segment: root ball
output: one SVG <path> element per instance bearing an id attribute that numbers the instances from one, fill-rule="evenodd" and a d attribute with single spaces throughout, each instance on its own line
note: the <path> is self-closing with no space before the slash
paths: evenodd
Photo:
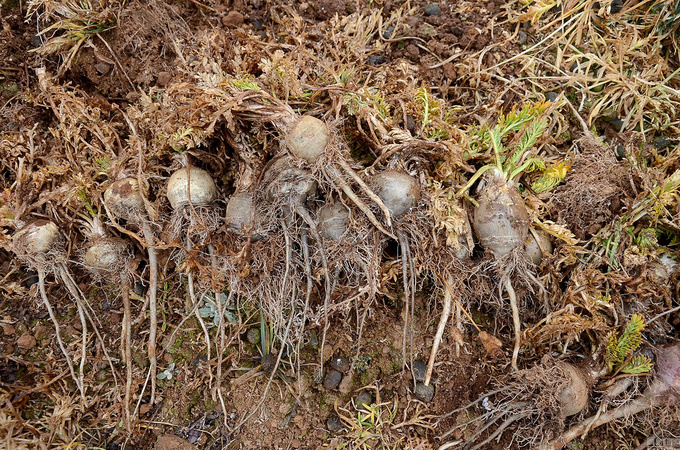
<path id="1" fill-rule="evenodd" d="M 321 120 L 311 116 L 302 116 L 287 134 L 286 139 L 288 148 L 293 155 L 306 161 L 311 164 L 315 163 L 323 153 L 329 140 L 329 132 L 325 123 Z"/>
<path id="2" fill-rule="evenodd" d="M 63 241 L 63 239 L 56 224 L 47 220 L 34 220 L 26 225 L 14 234 L 12 241 L 12 246 L 14 251 L 19 257 L 28 261 L 31 265 L 39 268 L 43 268 L 51 262 L 48 259 L 48 254 L 56 252 L 56 254 L 62 253 L 60 247 Z"/>
<path id="3" fill-rule="evenodd" d="M 140 216 L 145 207 L 143 197 L 142 197 L 138 182 L 135 178 L 125 178 L 116 181 L 108 187 L 104 193 L 104 202 L 107 207 L 115 216 L 125 220 L 129 220 Z"/>
<path id="4" fill-rule="evenodd" d="M 408 174 L 394 170 L 387 170 L 375 176 L 374 182 L 377 187 L 378 194 L 393 216 L 399 216 L 404 214 L 414 207 L 420 196 L 420 192 L 418 184 L 416 180 Z"/>
<path id="5" fill-rule="evenodd" d="M 565 371 L 568 377 L 567 385 L 558 395 L 558 400 L 560 407 L 562 417 L 565 418 L 579 413 L 588 405 L 589 389 L 582 371 L 573 365 L 566 363 L 558 363 Z"/>
<path id="6" fill-rule="evenodd" d="M 208 172 L 192 166 L 189 170 L 183 168 L 173 173 L 168 182 L 167 189 L 167 196 L 172 208 L 176 209 L 182 206 L 190 203 L 196 206 L 205 206 L 209 205 L 215 201 L 217 197 L 217 188 L 212 178 Z"/>
<path id="7" fill-rule="evenodd" d="M 83 265 L 92 272 L 98 274 L 111 273 L 111 274 L 123 271 L 129 258 L 129 250 L 124 241 L 117 239 L 102 239 L 94 242 L 90 245 L 83 256 Z"/>
<path id="8" fill-rule="evenodd" d="M 503 175 L 495 171 L 489 171 L 485 177 L 485 182 L 478 195 L 478 206 L 474 209 L 473 226 L 482 246 L 487 250 L 492 252 L 496 257 L 501 258 L 518 248 L 522 247 L 527 239 L 530 219 L 522 198 L 512 181 L 506 180 Z"/>
<path id="9" fill-rule="evenodd" d="M 543 251 L 547 253 L 552 253 L 553 247 L 551 242 L 548 236 L 545 232 L 538 230 L 535 237 L 534 233 L 529 233 L 525 242 L 525 255 L 527 259 L 537 266 L 541 263 L 544 254 Z M 538 237 L 538 241 L 536 240 L 536 236 Z"/>
<path id="10" fill-rule="evenodd" d="M 327 203 L 319 209 L 318 214 L 319 227 L 323 235 L 331 240 L 338 241 L 342 240 L 342 237 L 347 230 L 347 224 L 350 211 L 341 203 Z"/>

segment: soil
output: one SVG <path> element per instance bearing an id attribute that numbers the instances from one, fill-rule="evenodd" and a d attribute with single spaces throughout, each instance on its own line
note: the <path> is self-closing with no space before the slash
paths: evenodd
<path id="1" fill-rule="evenodd" d="M 189 267 L 201 273 L 200 288 L 224 281 L 194 255 L 179 259 L 172 233 L 158 225 L 168 218 L 161 182 L 180 161 L 171 142 L 188 150 L 196 165 L 217 172 L 221 192 L 238 190 L 240 148 L 263 148 L 261 160 L 269 158 L 278 132 L 253 120 L 251 137 L 231 133 L 230 124 L 244 116 L 214 119 L 218 104 L 187 92 L 195 85 L 219 85 L 225 73 L 243 80 L 278 74 L 271 93 L 301 111 L 321 97 L 358 160 L 374 162 L 379 159 L 369 144 L 380 131 L 359 111 L 340 118 L 338 99 L 379 81 L 394 113 L 392 127 L 425 138 L 426 126 L 405 92 L 424 86 L 452 111 L 441 123 L 451 147 L 466 145 L 446 127 L 488 125 L 523 102 L 525 93 L 514 82 L 524 69 L 518 64 L 505 66 L 501 76 L 485 70 L 524 51 L 538 29 L 508 21 L 508 9 L 521 7 L 501 0 L 456 2 L 325 0 L 303 2 L 254 0 L 135 2 L 108 11 L 106 18 L 117 25 L 86 40 L 70 62 L 65 52 L 37 53 L 50 34 L 36 34 L 36 15 L 27 17 L 27 7 L 46 8 L 43 2 L 3 1 L 0 11 L 0 139 L 5 141 L 0 154 L 0 225 L 4 251 L 0 248 L 0 396 L 3 406 L 0 436 L 9 442 L 15 426 L 39 448 L 59 448 L 76 441 L 84 446 L 111 449 L 392 448 L 433 449 L 449 441 L 468 439 L 477 428 L 458 426 L 489 411 L 486 400 L 452 414 L 496 388 L 497 381 L 507 375 L 514 335 L 505 296 L 485 304 L 478 298 L 496 296 L 500 273 L 486 261 L 473 270 L 481 284 L 467 286 L 476 327 L 465 325 L 463 339 L 448 324 L 433 369 L 434 400 L 425 404 L 416 397 L 412 362 L 428 362 L 441 311 L 442 295 L 432 275 L 418 281 L 409 353 L 403 353 L 407 301 L 401 283 L 400 246 L 392 240 L 382 246 L 381 290 L 371 302 L 345 298 L 342 292 L 332 301 L 352 306 L 338 307 L 326 327 L 318 316 L 301 325 L 299 347 L 277 343 L 268 348 L 252 336 L 268 332 L 250 298 L 226 326 L 228 341 L 222 348 L 221 386 L 217 386 L 217 355 L 206 347 L 205 333 L 214 344 L 219 338 L 218 326 L 204 331 L 194 312 L 183 270 Z M 132 431 L 126 431 L 121 409 L 125 380 L 121 331 L 125 313 L 117 273 L 94 282 L 79 263 L 72 264 L 77 283 L 93 309 L 98 330 L 113 357 L 115 374 L 93 335 L 84 369 L 90 388 L 82 403 L 40 296 L 37 274 L 10 253 L 14 217 L 60 218 L 70 242 L 86 242 L 80 219 L 95 200 L 78 201 L 81 187 L 100 196 L 107 180 L 133 172 L 138 157 L 153 174 L 147 188 L 157 230 L 166 244 L 160 248 L 159 335 L 157 396 L 153 405 L 149 396 L 145 296 L 149 274 L 143 245 L 136 239 L 132 302 L 133 318 L 143 318 L 132 326 L 133 403 L 139 414 Z M 524 366 L 568 348 L 579 357 L 588 351 L 588 339 L 603 339 L 626 322 L 623 316 L 602 326 L 596 312 L 618 301 L 617 313 L 644 312 L 648 319 L 677 305 L 678 271 L 659 281 L 644 271 L 651 258 L 633 263 L 630 255 L 649 257 L 637 240 L 625 234 L 620 243 L 629 247 L 627 265 L 619 256 L 621 272 L 577 271 L 573 247 L 562 242 L 536 271 L 543 290 L 517 286 L 528 327 L 568 304 L 583 320 L 562 316 L 521 351 Z M 568 138 L 550 142 L 557 155 L 571 157 L 572 173 L 535 209 L 580 241 L 590 242 L 633 208 L 651 179 L 642 179 L 627 160 L 618 159 L 610 146 Z M 48 274 L 47 289 L 66 345 L 79 349 L 82 328 L 77 309 L 64 285 Z M 612 449 L 643 442 L 649 426 L 603 426 L 570 448 Z M 374 15 L 379 30 L 353 49 L 339 34 L 361 34 L 347 18 Z M 680 338 L 680 313 L 650 328 L 650 345 Z M 677 216 L 663 225 L 657 240 L 677 254 Z M 333 47 L 337 65 L 307 67 L 304 59 Z M 491 158 L 487 152 L 455 164 L 468 177 Z M 502 340 L 501 359 L 477 338 L 477 326 Z M 283 262 L 257 262 L 239 273 L 256 287 L 258 263 L 276 270 Z M 517 448 L 519 442 L 510 431 L 483 448 Z M 364 390 L 372 395 L 371 417 L 356 408 L 356 396 Z M 219 228 L 217 251 L 234 248 L 235 234 Z M 333 356 L 350 361 L 335 368 L 339 383 L 324 383 Z M 672 156 L 672 148 L 656 152 L 648 144 L 644 150 L 671 161 L 656 174 L 680 164 Z M 16 186 L 19 161 L 30 161 L 30 175 Z M 259 255 L 284 253 L 255 242 L 247 250 Z M 273 65 L 286 55 L 297 55 L 299 67 Z M 101 159 L 100 148 L 125 160 L 113 163 Z M 580 137 L 581 124 L 565 119 L 566 127 Z M 64 182 L 76 165 L 87 175 Z M 325 76 L 330 87 L 313 91 L 312 86 Z M 610 300 L 593 300 L 592 292 L 610 292 Z M 37 68 L 57 76 L 45 85 Z M 472 68 L 460 55 L 479 54 Z M 318 306 L 324 302 L 315 290 L 311 301 Z M 69 248 L 71 262 L 78 260 L 77 248 Z M 479 262 L 482 250 L 477 244 L 472 255 Z M 582 301 L 580 291 L 587 288 L 590 298 Z M 448 182 L 463 185 L 459 174 Z M 347 132 L 349 119 L 359 126 Z M 647 303 L 634 306 L 637 295 Z M 407 155 L 409 164 L 422 157 Z M 74 115 L 58 120 L 65 110 Z M 562 325 L 578 330 L 563 333 Z M 313 274 L 320 285 L 324 274 Z"/>

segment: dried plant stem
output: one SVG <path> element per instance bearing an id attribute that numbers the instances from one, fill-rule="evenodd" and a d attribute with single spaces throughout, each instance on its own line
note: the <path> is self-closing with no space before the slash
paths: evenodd
<path id="1" fill-rule="evenodd" d="M 132 366 L 131 343 L 131 313 L 129 293 L 129 283 L 126 276 L 122 276 L 122 286 L 121 293 L 124 309 L 123 326 L 122 330 L 123 336 L 123 353 L 126 369 L 126 378 L 124 400 L 123 408 L 125 425 L 128 432 L 132 432 L 132 420 L 130 410 L 130 402 L 132 382 Z"/>
<path id="2" fill-rule="evenodd" d="M 380 197 L 373 192 L 364 181 L 360 178 L 343 158 L 338 158 L 337 160 L 340 165 L 345 172 L 347 174 L 361 187 L 364 192 L 372 201 L 376 203 L 382 211 L 385 216 L 385 220 L 388 227 L 392 227 L 391 219 L 391 215 L 389 210 L 385 204 L 380 198 Z"/>
<path id="3" fill-rule="evenodd" d="M 377 219 L 366 203 L 361 200 L 351 188 L 340 174 L 335 168 L 328 166 L 325 169 L 329 176 L 338 184 L 341 189 L 347 196 L 366 216 L 373 225 L 380 231 L 387 236 L 395 240 L 398 240 L 394 234 L 385 229 L 381 223 Z"/>
<path id="4" fill-rule="evenodd" d="M 440 320 L 433 344 L 427 368 L 424 384 L 429 385 L 436 357 L 437 352 L 443 336 L 445 328 L 450 316 L 452 301 L 452 294 L 451 289 L 445 289 L 443 304 L 443 308 Z M 450 285 L 454 283 L 453 277 L 449 276 L 447 284 Z"/>
<path id="5" fill-rule="evenodd" d="M 81 383 L 81 380 L 76 376 L 74 367 L 62 339 L 57 319 L 46 294 L 45 285 L 45 271 L 37 268 L 39 281 L 39 288 L 42 299 L 55 329 L 56 338 L 61 350 L 65 357 L 71 376 L 81 393 L 81 397 L 84 397 L 84 387 Z"/>
<path id="6" fill-rule="evenodd" d="M 156 349 L 157 321 L 157 296 L 158 274 L 158 260 L 157 251 L 154 246 L 155 240 L 155 236 L 148 223 L 142 222 L 142 229 L 144 238 L 149 245 L 148 249 L 149 263 L 149 286 L 148 293 L 150 321 L 148 347 L 148 354 L 150 365 L 151 391 L 151 398 L 150 403 L 153 404 L 155 400 L 157 366 Z"/>
<path id="7" fill-rule="evenodd" d="M 502 284 L 505 288 L 509 297 L 513 320 L 515 340 L 511 363 L 511 367 L 513 371 L 518 371 L 517 362 L 521 341 L 521 324 L 517 302 L 516 295 L 508 275 L 503 275 Z"/>
<path id="8" fill-rule="evenodd" d="M 584 434 L 587 430 L 591 430 L 605 424 L 618 419 L 629 417 L 658 405 L 668 397 L 663 395 L 663 390 L 662 383 L 657 381 L 648 388 L 640 397 L 602 414 L 598 417 L 593 416 L 582 421 L 565 432 L 556 439 L 545 445 L 540 447 L 540 450 L 559 450 L 573 440 Z"/>
<path id="9" fill-rule="evenodd" d="M 101 345 L 102 351 L 110 367 L 116 388 L 118 387 L 118 383 L 115 369 L 113 365 L 112 359 L 109 354 L 104 340 L 98 329 L 98 322 L 95 322 L 95 316 L 89 304 L 86 300 L 82 292 L 65 266 L 60 267 L 60 275 L 71 295 L 76 302 L 80 311 L 82 311 L 83 315 L 81 321 L 85 330 L 85 322 L 82 320 L 86 317 L 90 322 L 92 324 L 95 335 Z"/>
<path id="10" fill-rule="evenodd" d="M 211 356 L 211 342 L 209 333 L 205 322 L 201 316 L 199 311 L 196 307 L 198 303 L 195 293 L 193 275 L 190 271 L 187 275 L 187 281 L 190 299 L 195 312 L 196 317 L 199 322 L 204 333 L 204 338 L 207 348 L 207 360 L 210 360 Z M 209 388 L 212 389 L 213 381 L 212 371 L 208 371 L 209 375 Z M 192 244 L 190 239 L 187 239 L 186 247 L 188 252 L 190 252 L 192 248 Z M 219 299 L 215 298 L 215 303 L 219 302 Z"/>

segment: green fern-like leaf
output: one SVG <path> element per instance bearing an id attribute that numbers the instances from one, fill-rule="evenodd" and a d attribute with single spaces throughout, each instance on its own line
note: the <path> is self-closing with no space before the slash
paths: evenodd
<path id="1" fill-rule="evenodd" d="M 546 170 L 537 181 L 533 183 L 532 188 L 536 193 L 541 193 L 551 189 L 563 181 L 572 165 L 562 162 L 561 162 L 547 168 Z"/>
<path id="2" fill-rule="evenodd" d="M 638 314 L 634 314 L 617 340 L 615 333 L 611 335 L 608 341 L 605 357 L 611 370 L 617 369 L 628 357 L 629 355 L 637 349 L 642 342 L 642 332 L 645 326 L 642 316 Z"/>
<path id="3" fill-rule="evenodd" d="M 633 357 L 621 370 L 622 373 L 631 374 L 637 374 L 646 373 L 651 371 L 652 365 L 652 361 L 648 358 L 642 355 L 638 355 Z"/>

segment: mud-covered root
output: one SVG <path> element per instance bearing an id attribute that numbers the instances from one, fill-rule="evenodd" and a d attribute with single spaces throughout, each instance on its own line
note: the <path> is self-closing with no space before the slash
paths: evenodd
<path id="1" fill-rule="evenodd" d="M 657 350 L 656 369 L 656 375 L 642 395 L 609 411 L 587 418 L 563 433 L 559 437 L 540 447 L 541 450 L 559 450 L 575 439 L 600 426 L 619 419 L 631 417 L 643 411 L 671 403 L 677 404 L 680 400 L 680 343 L 675 343 Z"/>
<path id="2" fill-rule="evenodd" d="M 147 249 L 149 261 L 149 286 L 147 299 L 149 310 L 150 327 L 148 345 L 148 355 L 150 363 L 151 395 L 151 403 L 155 401 L 156 378 L 156 368 L 157 364 L 156 355 L 157 313 L 158 258 L 156 247 L 156 237 L 152 229 L 146 209 L 146 204 L 137 179 L 133 178 L 123 178 L 113 182 L 103 193 L 104 206 L 115 226 L 120 227 L 114 220 L 121 219 L 142 231 L 144 239 L 143 241 Z M 142 309 L 146 309 L 146 303 Z"/>
<path id="3" fill-rule="evenodd" d="M 581 412 L 587 407 L 592 377 L 590 372 L 572 364 L 546 357 L 538 366 L 512 373 L 509 378 L 498 382 L 500 389 L 489 395 L 490 404 L 494 404 L 494 409 L 481 416 L 478 420 L 486 420 L 486 424 L 479 427 L 469 439 L 466 448 L 484 448 L 490 441 L 499 437 L 510 424 L 515 424 L 515 441 L 524 446 L 543 445 L 563 431 L 565 419 Z M 480 439 L 486 435 L 485 440 Z"/>
<path id="4" fill-rule="evenodd" d="M 477 199 L 479 205 L 474 209 L 473 220 L 473 227 L 478 238 L 484 249 L 491 252 L 499 259 L 508 255 L 516 249 L 523 247 L 528 234 L 530 219 L 522 198 L 512 180 L 507 180 L 503 175 L 495 169 L 490 169 L 484 176 Z"/>
<path id="5" fill-rule="evenodd" d="M 56 270 L 55 259 L 57 263 L 64 260 L 64 239 L 55 223 L 45 220 L 36 220 L 26 224 L 13 235 L 12 242 L 12 249 L 17 257 L 33 268 L 38 272 L 38 283 L 40 294 L 54 327 L 57 341 L 61 350 L 65 357 L 71 376 L 84 399 L 85 389 L 81 378 L 77 376 L 71 359 L 61 336 L 59 324 L 46 292 L 45 285 L 46 272 Z"/>

